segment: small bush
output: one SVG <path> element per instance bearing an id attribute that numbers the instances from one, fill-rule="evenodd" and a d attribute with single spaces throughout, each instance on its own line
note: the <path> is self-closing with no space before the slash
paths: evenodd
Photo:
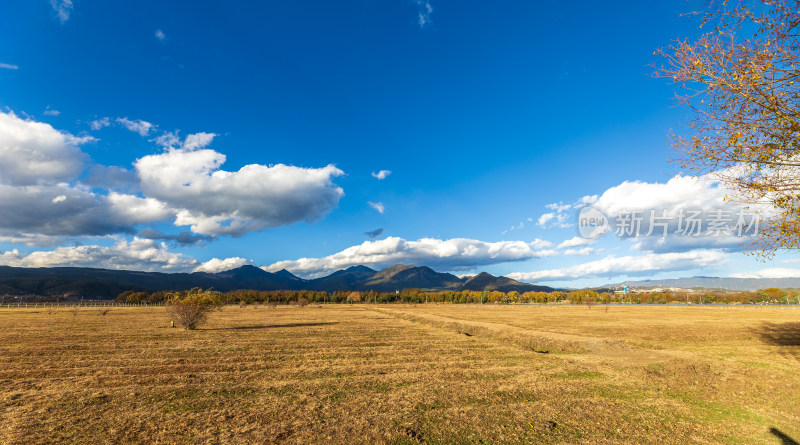
<path id="1" fill-rule="evenodd" d="M 307 306 L 309 304 L 309 300 L 305 298 L 302 297 L 297 300 L 297 305 L 302 308 L 303 307 Z"/>
<path id="2" fill-rule="evenodd" d="M 204 290 L 200 288 L 195 288 L 190 290 L 169 295 L 167 301 L 167 311 L 177 324 L 187 330 L 193 330 L 207 321 L 208 315 L 210 312 L 221 307 L 224 303 L 224 299 L 221 293 L 210 290 Z"/>

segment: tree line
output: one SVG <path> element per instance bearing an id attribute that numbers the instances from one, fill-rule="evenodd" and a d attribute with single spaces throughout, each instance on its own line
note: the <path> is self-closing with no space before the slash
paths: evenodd
<path id="1" fill-rule="evenodd" d="M 267 291 L 249 290 L 238 290 L 221 293 L 225 304 L 297 304 L 320 303 L 342 304 L 353 303 L 438 303 L 465 304 L 497 303 L 501 304 L 522 303 L 533 303 L 610 304 L 615 303 L 648 304 L 685 303 L 702 304 L 800 304 L 800 290 L 771 288 L 754 291 L 728 292 L 714 291 L 692 292 L 632 292 L 627 294 L 588 290 L 542 292 L 458 291 L 423 291 L 419 289 L 408 289 L 398 292 L 381 292 L 373 291 L 365 292 L 342 290 L 333 292 L 300 290 Z M 152 292 L 126 291 L 117 296 L 115 301 L 119 303 L 165 303 L 177 292 L 165 291 Z"/>

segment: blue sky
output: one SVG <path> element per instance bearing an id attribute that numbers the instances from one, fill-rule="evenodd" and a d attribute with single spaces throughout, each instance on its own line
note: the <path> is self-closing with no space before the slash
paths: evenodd
<path id="1" fill-rule="evenodd" d="M 765 264 L 743 255 L 742 240 L 668 241 L 654 247 L 608 234 L 595 240 L 564 242 L 578 236 L 575 220 L 583 196 L 607 211 L 618 209 L 627 194 L 645 193 L 653 202 L 637 202 L 638 208 L 677 208 L 682 197 L 706 197 L 692 205 L 709 207 L 723 193 L 714 186 L 669 181 L 681 172 L 670 161 L 667 130 L 685 125 L 687 113 L 673 103 L 674 86 L 649 76 L 655 50 L 674 40 L 698 35 L 697 20 L 680 14 L 702 8 L 700 1 L 665 1 L 648 3 L 401 0 L 322 2 L 107 2 L 83 0 L 40 0 L 0 4 L 0 152 L 7 167 L 0 167 L 0 210 L 16 217 L 0 225 L 0 262 L 20 266 L 76 265 L 165 271 L 218 270 L 247 263 L 314 276 L 360 262 L 376 268 L 395 263 L 423 264 L 465 275 L 481 270 L 547 284 L 577 286 L 644 277 L 753 274 L 797 275 L 785 254 Z M 554 212 L 553 203 L 571 206 Z"/>

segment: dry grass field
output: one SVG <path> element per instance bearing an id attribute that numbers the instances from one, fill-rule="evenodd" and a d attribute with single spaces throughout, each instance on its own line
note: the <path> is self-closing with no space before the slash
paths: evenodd
<path id="1" fill-rule="evenodd" d="M 320 307 L 228 307 L 211 315 L 209 323 L 196 332 L 170 328 L 164 308 L 114 308 L 103 316 L 98 309 L 0 309 L 0 443 L 276 443 L 793 443 L 800 435 L 800 309 L 759 307 L 707 308 L 703 307 L 573 306 L 340 305 Z"/>

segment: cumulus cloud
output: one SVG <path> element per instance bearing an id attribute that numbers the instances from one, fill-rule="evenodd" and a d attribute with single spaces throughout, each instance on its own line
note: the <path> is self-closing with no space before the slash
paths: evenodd
<path id="1" fill-rule="evenodd" d="M 19 118 L 12 112 L 4 113 L 0 112 L 0 183 L 20 186 L 69 181 L 75 178 L 83 169 L 84 164 L 88 158 L 78 146 L 93 139 L 77 137 L 56 130 L 48 124 Z"/>
<path id="2" fill-rule="evenodd" d="M 379 179 L 377 180 L 382 180 L 389 176 L 392 172 L 388 170 L 381 170 L 378 172 L 373 172 L 371 173 L 372 177 Z"/>
<path id="3" fill-rule="evenodd" d="M 0 69 L 18 70 L 19 67 L 16 65 L 5 63 L 0 63 Z"/>
<path id="4" fill-rule="evenodd" d="M 4 215 L 0 220 L 0 237 L 21 239 L 28 239 L 34 242 L 45 239 L 34 235 L 44 235 L 52 237 L 99 236 L 120 233 L 134 233 L 134 225 L 155 222 L 171 216 L 171 211 L 153 199 L 115 193 L 100 195 L 79 187 L 71 187 L 64 183 L 53 185 L 12 186 L 0 183 L 0 214 Z"/>
<path id="5" fill-rule="evenodd" d="M 166 204 L 153 198 L 143 198 L 133 195 L 111 192 L 104 198 L 110 205 L 114 217 L 129 224 L 145 224 L 164 220 L 176 214 L 173 209 L 168 208 Z"/>
<path id="6" fill-rule="evenodd" d="M 567 281 L 581 278 L 644 275 L 656 272 L 683 270 L 688 270 L 718 265 L 725 262 L 727 256 L 722 250 L 695 250 L 690 252 L 654 253 L 638 256 L 625 256 L 621 257 L 609 256 L 600 260 L 593 261 L 569 267 L 531 272 L 519 272 L 506 275 L 510 278 L 521 281 L 533 282 L 552 281 Z"/>
<path id="7" fill-rule="evenodd" d="M 431 266 L 441 270 L 465 270 L 484 265 L 525 260 L 541 256 L 552 255 L 550 251 L 538 251 L 533 244 L 520 241 L 485 242 L 471 239 L 457 238 L 444 240 L 432 238 L 425 238 L 414 241 L 408 241 L 394 236 L 382 240 L 368 241 L 323 258 L 305 258 L 289 261 L 281 261 L 262 268 L 273 273 L 285 269 L 302 276 L 311 277 L 320 276 L 355 265 L 365 265 L 373 267 L 383 267 L 400 263 Z"/>
<path id="8" fill-rule="evenodd" d="M 43 113 L 43 114 L 47 116 L 58 116 L 62 113 L 60 111 L 53 109 L 51 109 L 48 105 Z"/>
<path id="9" fill-rule="evenodd" d="M 159 41 L 163 41 L 166 39 L 166 35 L 165 34 L 161 29 L 157 29 L 154 34 L 155 38 Z"/>
<path id="10" fill-rule="evenodd" d="M 379 228 L 374 230 L 366 232 L 363 234 L 370 238 L 376 238 L 383 234 L 384 230 L 383 228 Z"/>
<path id="11" fill-rule="evenodd" d="M 385 210 L 385 207 L 383 203 L 379 202 L 376 203 L 372 202 L 368 202 L 367 204 L 374 209 L 380 213 L 383 214 Z"/>
<path id="12" fill-rule="evenodd" d="M 150 131 L 156 126 L 149 122 L 141 120 L 131 120 L 126 117 L 121 118 L 117 118 L 115 121 L 127 129 L 138 134 L 143 137 L 149 136 Z"/>
<path id="13" fill-rule="evenodd" d="M 725 195 L 731 193 L 709 175 L 699 177 L 676 175 L 664 183 L 636 181 L 628 181 L 608 189 L 592 203 L 592 207 L 607 215 L 615 229 L 610 233 L 634 240 L 639 250 L 658 253 L 699 249 L 725 249 L 731 251 L 742 250 L 748 238 L 739 236 L 738 230 L 714 230 L 714 221 L 725 227 L 731 228 L 741 222 L 741 228 L 754 222 L 753 229 L 757 228 L 758 217 L 733 203 L 725 201 Z M 689 230 L 688 222 L 693 218 L 697 220 L 696 230 Z"/>
<path id="14" fill-rule="evenodd" d="M 83 170 L 88 158 L 78 146 L 91 139 L 77 137 L 58 131 L 48 124 L 19 118 L 12 112 L 0 113 L 0 215 L 0 239 L 29 244 L 54 245 L 63 237 L 86 236 L 99 236 L 117 233 L 134 233 L 133 225 L 152 221 L 171 215 L 163 206 L 151 199 L 116 193 L 96 194 L 82 184 L 72 184 Z"/>
<path id="15" fill-rule="evenodd" d="M 193 232 L 210 235 L 242 235 L 250 231 L 272 228 L 304 221 L 313 222 L 321 218 L 337 205 L 344 191 L 332 182 L 333 177 L 343 175 L 342 171 L 332 165 L 321 168 L 301 168 L 282 164 L 270 165 L 249 164 L 234 172 L 220 170 L 226 156 L 210 149 L 172 148 L 163 153 L 142 157 L 134 163 L 144 195 L 165 203 L 177 210 L 176 225 L 190 225 Z M 200 146 L 212 137 L 187 138 L 183 145 Z"/>
<path id="16" fill-rule="evenodd" d="M 165 243 L 158 243 L 152 240 L 139 239 L 135 237 L 132 241 L 120 240 L 113 246 L 88 245 L 84 246 L 67 246 L 59 247 L 53 250 L 33 252 L 27 255 L 20 254 L 17 249 L 0 254 L 0 263 L 5 266 L 22 267 L 47 267 L 68 266 L 91 267 L 114 269 L 151 271 L 186 272 L 198 266 L 198 261 L 182 254 L 170 252 Z"/>
<path id="17" fill-rule="evenodd" d="M 234 257 L 223 259 L 215 258 L 203 263 L 194 269 L 193 272 L 197 272 L 218 273 L 233 269 L 246 265 L 256 265 L 250 260 L 239 257 Z"/>
<path id="18" fill-rule="evenodd" d="M 70 17 L 73 8 L 73 4 L 72 0 L 50 0 L 50 4 L 57 17 L 62 24 L 66 22 Z"/>
<path id="19" fill-rule="evenodd" d="M 0 113 L 0 216 L 0 241 L 32 245 L 53 246 L 75 238 L 137 233 L 140 226 L 169 221 L 178 226 L 189 225 L 194 235 L 187 232 L 175 235 L 144 231 L 141 239 L 166 241 L 177 244 L 192 244 L 208 240 L 217 235 L 242 235 L 248 232 L 305 221 L 315 222 L 337 205 L 344 191 L 331 181 L 344 172 L 331 165 L 316 169 L 282 165 L 247 165 L 234 172 L 220 170 L 226 156 L 205 148 L 215 137 L 215 133 L 196 133 L 177 140 L 176 147 L 136 160 L 134 171 L 114 166 L 91 165 L 89 158 L 79 146 L 94 139 L 58 131 L 48 124 L 19 118 L 12 112 Z M 121 126 L 131 124 L 133 130 L 141 133 L 150 132 L 153 126 L 142 121 L 120 121 Z M 111 119 L 103 118 L 91 124 L 95 128 L 111 125 Z"/>

